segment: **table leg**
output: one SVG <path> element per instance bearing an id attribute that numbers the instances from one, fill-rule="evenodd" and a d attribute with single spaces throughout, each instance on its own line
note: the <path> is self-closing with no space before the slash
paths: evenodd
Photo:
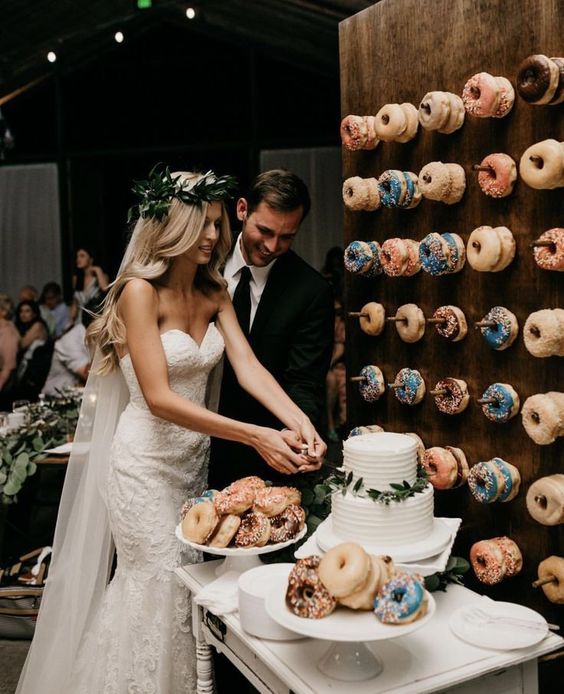
<path id="1" fill-rule="evenodd" d="M 211 648 L 208 644 L 202 641 L 197 641 L 196 648 L 196 656 L 197 660 L 196 664 L 197 678 L 197 694 L 214 694 L 215 689 L 213 675 L 213 664 Z"/>

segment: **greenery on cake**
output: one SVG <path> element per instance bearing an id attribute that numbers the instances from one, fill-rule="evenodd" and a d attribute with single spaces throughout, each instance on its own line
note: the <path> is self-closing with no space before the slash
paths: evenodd
<path id="1" fill-rule="evenodd" d="M 417 476 L 415 482 L 411 485 L 405 480 L 400 483 L 390 483 L 391 490 L 382 491 L 372 488 L 366 488 L 362 476 L 354 480 L 352 471 L 347 472 L 342 469 L 336 469 L 330 477 L 326 480 L 325 484 L 328 488 L 330 494 L 340 492 L 344 495 L 348 493 L 363 498 L 369 498 L 376 502 L 383 503 L 387 505 L 393 502 L 399 502 L 424 491 L 428 485 L 428 479 L 425 471 L 422 466 L 418 466 L 417 471 Z"/>

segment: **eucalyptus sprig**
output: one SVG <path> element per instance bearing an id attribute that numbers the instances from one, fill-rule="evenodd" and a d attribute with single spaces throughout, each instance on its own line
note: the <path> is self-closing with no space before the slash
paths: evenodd
<path id="1" fill-rule="evenodd" d="M 128 213 L 128 223 L 139 216 L 143 218 L 150 217 L 160 221 L 167 216 L 171 202 L 175 198 L 186 204 L 199 205 L 203 202 L 211 202 L 227 199 L 232 197 L 237 187 L 236 179 L 231 176 L 217 176 L 210 170 L 206 173 L 193 185 L 186 181 L 180 182 L 181 175 L 173 177 L 168 167 L 158 163 L 150 172 L 147 181 L 135 181 L 132 187 L 132 191 L 139 199 L 139 204 L 131 208 Z"/>
<path id="2" fill-rule="evenodd" d="M 460 557 L 451 556 L 448 561 L 444 571 L 435 573 L 425 578 L 425 587 L 431 592 L 438 590 L 446 591 L 448 583 L 455 583 L 459 585 L 463 585 L 462 576 L 469 570 L 470 566 L 469 562 L 465 559 Z"/>

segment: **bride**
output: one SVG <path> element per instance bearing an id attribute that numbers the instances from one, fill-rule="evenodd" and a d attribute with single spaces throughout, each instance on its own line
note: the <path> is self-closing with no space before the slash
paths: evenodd
<path id="1" fill-rule="evenodd" d="M 153 171 L 148 181 L 137 183 L 134 189 L 140 196 L 139 216 L 118 274 L 104 302 L 103 310 L 89 328 L 88 339 L 97 350 L 84 398 L 60 506 L 53 552 L 53 560 L 34 639 L 16 692 L 23 694 L 170 694 L 195 692 L 195 649 L 192 634 L 189 595 L 173 573 L 176 566 L 201 561 L 199 553 L 180 544 L 174 533 L 183 501 L 206 490 L 209 435 L 253 445 L 271 468 L 287 474 L 318 469 L 326 447 L 304 413 L 296 406 L 254 356 L 240 328 L 219 270 L 230 247 L 230 228 L 223 202 L 230 194 L 233 178 L 188 173 L 170 174 L 167 169 L 160 173 Z M 210 374 L 225 350 L 241 385 L 272 412 L 289 429 L 283 432 L 221 417 L 205 405 L 210 395 Z M 117 554 L 115 573 L 109 585 L 114 543 Z M 297 453 L 303 443 L 309 448 L 307 454 Z"/>

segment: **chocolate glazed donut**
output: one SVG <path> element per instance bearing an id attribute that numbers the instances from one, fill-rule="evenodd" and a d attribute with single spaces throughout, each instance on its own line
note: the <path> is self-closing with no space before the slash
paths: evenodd
<path id="1" fill-rule="evenodd" d="M 544 104 L 550 102 L 554 95 L 559 83 L 559 67 L 551 60 L 543 55 L 532 55 L 525 59 L 519 66 L 516 83 L 518 94 L 527 102 L 533 104 Z"/>
<path id="2" fill-rule="evenodd" d="M 554 95 L 550 101 L 548 105 L 556 105 L 564 101 L 564 57 L 551 57 L 550 59 L 559 69 L 559 79 L 557 88 Z"/>

